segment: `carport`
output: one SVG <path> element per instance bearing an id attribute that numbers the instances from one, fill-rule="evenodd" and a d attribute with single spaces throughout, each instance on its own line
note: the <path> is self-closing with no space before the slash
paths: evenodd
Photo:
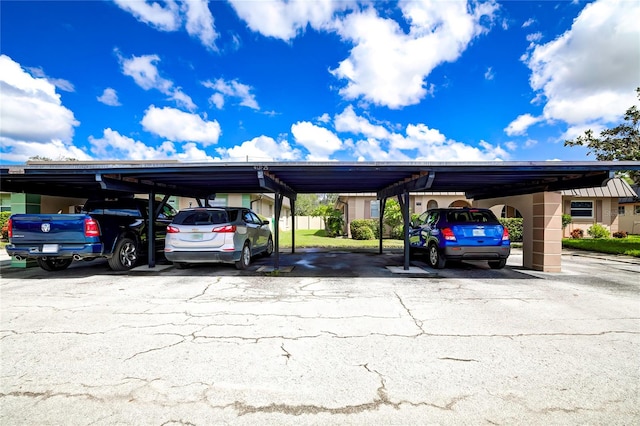
<path id="1" fill-rule="evenodd" d="M 521 202 L 531 204 L 531 220 L 525 223 L 524 238 L 524 267 L 551 272 L 560 270 L 561 228 L 561 206 L 558 191 L 570 189 L 603 186 L 619 170 L 640 170 L 638 162 L 473 162 L 465 163 L 443 162 L 332 162 L 190 163 L 147 161 L 117 162 L 75 162 L 31 162 L 26 165 L 0 166 L 0 189 L 6 192 L 59 196 L 94 197 L 98 194 L 149 193 L 150 207 L 157 194 L 165 195 L 164 202 L 172 195 L 196 198 L 202 206 L 217 193 L 269 192 L 275 194 L 274 268 L 279 270 L 279 220 L 284 197 L 289 198 L 294 215 L 296 195 L 301 193 L 374 192 L 381 203 L 381 222 L 386 200 L 396 196 L 402 209 L 405 227 L 404 268 L 409 269 L 408 225 L 410 216 L 409 194 L 413 192 L 463 192 L 476 203 L 490 205 L 492 200 L 506 203 L 513 197 L 525 197 Z M 149 267 L 155 266 L 153 239 L 150 239 Z M 382 254 L 382 238 L 379 249 Z"/>

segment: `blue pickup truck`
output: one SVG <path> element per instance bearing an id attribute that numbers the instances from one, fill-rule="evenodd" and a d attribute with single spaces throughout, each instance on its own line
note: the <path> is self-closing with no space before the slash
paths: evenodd
<path id="1" fill-rule="evenodd" d="M 6 247 L 7 253 L 17 259 L 35 259 L 41 268 L 48 271 L 57 271 L 65 269 L 75 260 L 91 260 L 97 258 L 107 258 L 111 269 L 117 271 L 125 271 L 134 267 L 139 259 L 145 255 L 148 247 L 149 200 L 126 197 L 114 199 L 87 201 L 79 214 L 15 214 L 10 217 L 8 225 L 9 243 Z M 167 226 L 176 212 L 170 205 L 155 206 L 151 216 L 155 216 L 154 227 L 157 253 L 162 254 Z"/>

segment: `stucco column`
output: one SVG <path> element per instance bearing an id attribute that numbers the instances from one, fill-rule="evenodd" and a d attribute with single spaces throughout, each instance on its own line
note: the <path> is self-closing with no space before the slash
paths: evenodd
<path id="1" fill-rule="evenodd" d="M 532 226 L 533 229 L 531 265 L 527 265 L 527 259 L 524 259 L 524 266 L 536 270 L 547 272 L 561 272 L 562 238 L 562 195 L 558 192 L 544 192 L 540 193 L 532 194 L 532 205 L 533 209 Z"/>

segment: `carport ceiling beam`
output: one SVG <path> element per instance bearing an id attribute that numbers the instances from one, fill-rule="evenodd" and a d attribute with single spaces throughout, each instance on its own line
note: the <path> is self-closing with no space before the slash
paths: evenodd
<path id="1" fill-rule="evenodd" d="M 394 184 L 377 192 L 377 198 L 379 199 L 390 198 L 404 194 L 406 192 L 413 192 L 426 191 L 431 188 L 435 178 L 435 171 L 421 171 L 421 172 Z"/>
<path id="2" fill-rule="evenodd" d="M 297 200 L 297 193 L 288 186 L 279 179 L 267 171 L 263 170 L 258 170 L 257 175 L 261 188 L 267 191 L 275 193 L 279 193 L 285 196 L 291 200 Z"/>
<path id="3" fill-rule="evenodd" d="M 606 186 L 607 181 L 615 175 L 615 172 L 603 171 L 575 174 L 568 174 L 553 178 L 524 181 L 513 184 L 508 184 L 489 186 L 466 191 L 465 196 L 470 199 L 479 200 L 500 197 L 521 195 L 542 192 L 558 191 L 581 188 L 591 188 L 601 186 Z"/>
<path id="4" fill-rule="evenodd" d="M 207 194 L 189 189 L 181 189 L 176 186 L 153 182 L 149 180 L 145 180 L 119 175 L 104 175 L 97 172 L 95 179 L 103 190 L 131 193 L 148 193 L 152 192 L 166 194 L 185 196 L 190 196 L 196 198 L 206 198 Z"/>

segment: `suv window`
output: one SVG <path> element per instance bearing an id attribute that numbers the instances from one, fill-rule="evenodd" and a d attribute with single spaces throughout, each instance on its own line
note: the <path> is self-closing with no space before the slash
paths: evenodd
<path id="1" fill-rule="evenodd" d="M 459 211 L 451 211 L 447 212 L 447 222 L 452 223 L 496 223 L 497 221 L 496 217 L 491 211 L 487 210 L 463 210 Z"/>
<path id="2" fill-rule="evenodd" d="M 178 213 L 174 219 L 174 223 L 180 225 L 213 225 L 227 223 L 228 219 L 226 212 L 223 210 L 196 210 L 194 211 L 182 211 Z"/>

